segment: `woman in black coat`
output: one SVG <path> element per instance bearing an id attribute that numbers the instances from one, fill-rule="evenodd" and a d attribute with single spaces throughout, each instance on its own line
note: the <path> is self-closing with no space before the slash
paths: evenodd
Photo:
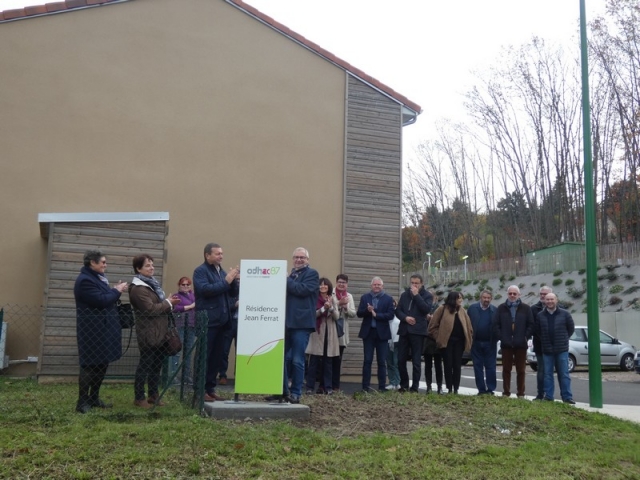
<path id="1" fill-rule="evenodd" d="M 103 403 L 99 396 L 99 391 L 107 370 L 109 363 L 118 360 L 122 355 L 121 338 L 121 331 L 116 304 L 121 294 L 127 287 L 127 283 L 120 282 L 112 288 L 104 274 L 107 265 L 105 256 L 98 250 L 86 251 L 83 260 L 84 264 L 75 283 L 74 290 L 77 318 L 77 341 L 80 367 L 79 384 L 79 396 L 75 411 L 86 414 L 92 407 L 108 408 L 113 405 Z"/>

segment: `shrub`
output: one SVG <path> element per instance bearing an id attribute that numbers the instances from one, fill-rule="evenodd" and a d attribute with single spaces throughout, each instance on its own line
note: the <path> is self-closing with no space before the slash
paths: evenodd
<path id="1" fill-rule="evenodd" d="M 502 298 L 502 295 L 499 293 L 495 295 L 494 298 L 496 300 L 498 300 Z"/>
<path id="2" fill-rule="evenodd" d="M 478 279 L 474 279 L 473 282 L 474 285 L 476 285 L 480 282 L 479 281 Z"/>
<path id="3" fill-rule="evenodd" d="M 566 286 L 569 286 L 574 284 L 576 282 L 572 279 L 570 278 L 568 279 L 564 282 Z"/>
<path id="4" fill-rule="evenodd" d="M 462 289 L 462 287 L 460 286 L 456 286 L 454 290 L 458 292 L 460 292 Z"/>
<path id="5" fill-rule="evenodd" d="M 545 282 L 541 282 L 540 285 L 541 288 L 547 285 Z"/>
<path id="6" fill-rule="evenodd" d="M 611 305 L 616 305 L 622 303 L 622 299 L 619 297 L 614 295 L 610 298 L 609 303 Z"/>
<path id="7" fill-rule="evenodd" d="M 572 287 L 571 287 L 567 289 L 567 293 L 570 297 L 575 299 L 580 298 L 586 293 L 586 289 L 579 289 Z"/>
<path id="8" fill-rule="evenodd" d="M 491 286 L 487 285 L 485 285 L 484 289 L 491 291 L 493 291 L 493 288 Z"/>
<path id="9" fill-rule="evenodd" d="M 467 286 L 471 284 L 472 280 L 468 279 L 469 280 L 465 280 L 463 284 L 465 286 Z"/>
<path id="10" fill-rule="evenodd" d="M 558 303 L 559 306 L 564 309 L 569 310 L 574 304 L 575 303 L 570 301 L 564 300 L 559 300 Z"/>
<path id="11" fill-rule="evenodd" d="M 483 286 L 487 284 L 488 283 L 488 279 L 484 279 L 480 281 L 480 284 Z"/>
<path id="12" fill-rule="evenodd" d="M 630 281 L 634 280 L 635 276 L 632 274 L 624 274 L 623 276 L 626 280 Z"/>
<path id="13" fill-rule="evenodd" d="M 503 283 L 504 283 L 506 279 L 506 275 L 504 274 L 502 274 L 499 278 L 500 282 Z"/>
<path id="14" fill-rule="evenodd" d="M 579 269 L 578 273 L 581 275 L 583 275 L 586 271 L 586 269 L 582 268 L 583 269 Z"/>
<path id="15" fill-rule="evenodd" d="M 616 269 L 619 268 L 619 265 L 608 265 L 605 267 L 607 271 L 611 273 L 612 272 Z"/>
<path id="16" fill-rule="evenodd" d="M 533 287 L 535 287 L 537 284 L 537 282 L 534 282 L 530 285 Z"/>
<path id="17" fill-rule="evenodd" d="M 623 292 L 623 294 L 630 294 L 634 293 L 639 290 L 640 290 L 640 286 L 636 285 L 630 287 Z"/>
<path id="18" fill-rule="evenodd" d="M 553 286 L 557 286 L 561 284 L 562 284 L 562 279 L 558 278 L 557 278 L 553 280 L 552 284 Z"/>
<path id="19" fill-rule="evenodd" d="M 469 301 L 473 300 L 474 298 L 472 294 L 470 293 L 466 293 L 468 294 L 465 294 L 464 298 Z"/>
<path id="20" fill-rule="evenodd" d="M 505 284 L 504 283 L 500 283 L 499 287 L 500 289 L 504 289 L 505 288 Z"/>
<path id="21" fill-rule="evenodd" d="M 480 291 L 479 293 L 478 291 L 474 293 L 474 300 L 479 301 L 480 299 Z"/>
<path id="22" fill-rule="evenodd" d="M 557 270 L 553 272 L 553 276 L 557 276 L 555 277 L 562 275 L 563 271 L 561 270 Z"/>
<path id="23" fill-rule="evenodd" d="M 510 281 L 512 281 L 516 278 L 515 275 L 510 275 L 509 280 Z"/>
<path id="24" fill-rule="evenodd" d="M 522 289 L 520 290 L 524 289 L 525 285 L 524 283 L 519 283 L 518 287 L 520 288 L 518 289 Z"/>
<path id="25" fill-rule="evenodd" d="M 617 294 L 623 291 L 624 289 L 625 288 L 621 285 L 618 284 L 614 285 L 609 288 L 609 292 L 612 294 Z"/>
<path id="26" fill-rule="evenodd" d="M 598 276 L 598 280 L 602 281 L 603 280 L 614 281 L 618 279 L 618 275 L 614 272 L 608 272 L 608 273 Z"/>

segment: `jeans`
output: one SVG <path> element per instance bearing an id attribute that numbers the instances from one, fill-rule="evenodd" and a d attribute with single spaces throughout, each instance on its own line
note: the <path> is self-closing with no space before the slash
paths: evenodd
<path id="1" fill-rule="evenodd" d="M 159 393 L 158 390 L 160 377 L 160 373 L 165 356 L 163 347 L 142 347 L 140 350 L 140 356 L 139 363 L 136 369 L 134 380 L 134 386 L 135 400 L 145 400 L 145 383 L 147 384 L 149 397 L 154 397 Z"/>
<path id="2" fill-rule="evenodd" d="M 543 354 L 545 377 L 544 375 L 545 397 L 549 399 L 554 399 L 554 385 L 553 372 L 555 367 L 557 373 L 558 381 L 560 388 L 562 400 L 572 400 L 571 382 L 568 370 L 568 352 L 559 352 L 561 353 L 547 354 Z"/>
<path id="3" fill-rule="evenodd" d="M 510 396 L 511 392 L 511 373 L 514 363 L 516 368 L 517 380 L 517 396 L 524 396 L 525 392 L 526 364 L 526 358 L 527 348 L 507 348 L 503 346 L 502 351 L 503 373 L 503 396 Z"/>
<path id="4" fill-rule="evenodd" d="M 400 373 L 398 367 L 398 353 L 399 343 L 395 342 L 393 345 L 393 349 L 389 348 L 387 358 L 387 372 L 390 385 L 396 386 L 396 387 L 400 385 Z"/>
<path id="5" fill-rule="evenodd" d="M 493 393 L 497 387 L 496 369 L 497 342 L 474 340 L 471 349 L 471 358 L 473 363 L 475 382 L 479 393 Z"/>
<path id="6" fill-rule="evenodd" d="M 537 367 L 537 378 L 536 376 L 537 384 L 537 399 L 543 399 L 545 394 L 544 382 L 545 370 L 544 358 L 541 353 L 536 355 Z"/>
<path id="7" fill-rule="evenodd" d="M 229 321 L 228 323 L 221 326 L 208 327 L 207 332 L 207 360 L 206 371 L 205 392 L 209 394 L 214 393 L 217 385 L 216 379 L 222 360 L 224 341 L 224 336 L 229 327 Z"/>
<path id="8" fill-rule="evenodd" d="M 364 359 L 362 373 L 362 389 L 367 392 L 370 387 L 371 375 L 374 351 L 375 349 L 378 369 L 377 373 L 378 379 L 378 390 L 385 391 L 387 371 L 386 370 L 386 362 L 388 351 L 388 340 L 384 340 L 380 339 L 376 328 L 371 328 L 366 338 L 363 338 Z"/>
<path id="9" fill-rule="evenodd" d="M 411 390 L 418 391 L 421 374 L 421 362 L 423 345 L 425 336 L 413 334 L 400 335 L 398 349 L 398 363 L 400 375 L 400 385 L 405 390 L 409 389 L 409 380 L 407 367 L 407 363 L 409 355 L 409 350 L 411 350 L 412 370 L 412 381 Z"/>
<path id="10" fill-rule="evenodd" d="M 294 329 L 286 328 L 285 333 L 285 356 L 284 369 L 283 392 L 286 395 L 290 395 L 296 399 L 300 398 L 305 374 L 305 351 L 307 347 L 311 331 L 306 329 Z M 291 388 L 289 388 L 288 383 L 289 376 L 291 379 Z"/>

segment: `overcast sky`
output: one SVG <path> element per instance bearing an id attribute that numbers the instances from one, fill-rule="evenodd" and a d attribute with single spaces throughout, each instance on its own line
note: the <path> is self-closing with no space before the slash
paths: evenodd
<path id="1" fill-rule="evenodd" d="M 405 164 L 421 140 L 435 137 L 434 126 L 436 121 L 445 117 L 457 120 L 463 119 L 462 96 L 473 84 L 474 78 L 470 72 L 500 61 L 501 47 L 511 45 L 518 46 L 530 40 L 534 35 L 579 50 L 578 22 L 580 0 L 244 0 L 249 4 L 386 84 L 420 105 L 423 111 L 416 124 L 404 129 Z M 605 0 L 586 0 L 588 21 L 604 11 Z M 0 10 L 36 4 L 37 0 L 0 0 Z"/>

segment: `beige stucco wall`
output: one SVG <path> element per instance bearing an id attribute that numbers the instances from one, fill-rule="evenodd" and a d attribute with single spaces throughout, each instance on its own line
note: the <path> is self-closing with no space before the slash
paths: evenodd
<path id="1" fill-rule="evenodd" d="M 226 266 L 235 265 L 242 258 L 290 259 L 293 248 L 301 244 L 311 251 L 311 265 L 332 278 L 340 271 L 341 259 L 344 145 L 345 72 L 221 0 L 135 0 L 131 2 L 0 24 L 0 125 L 2 173 L 0 177 L 0 303 L 38 305 L 42 302 L 48 243 L 39 236 L 38 212 L 91 212 L 166 211 L 170 213 L 165 289 L 172 290 L 181 275 L 189 275 L 202 260 L 202 247 L 211 240 L 223 245 Z"/>

